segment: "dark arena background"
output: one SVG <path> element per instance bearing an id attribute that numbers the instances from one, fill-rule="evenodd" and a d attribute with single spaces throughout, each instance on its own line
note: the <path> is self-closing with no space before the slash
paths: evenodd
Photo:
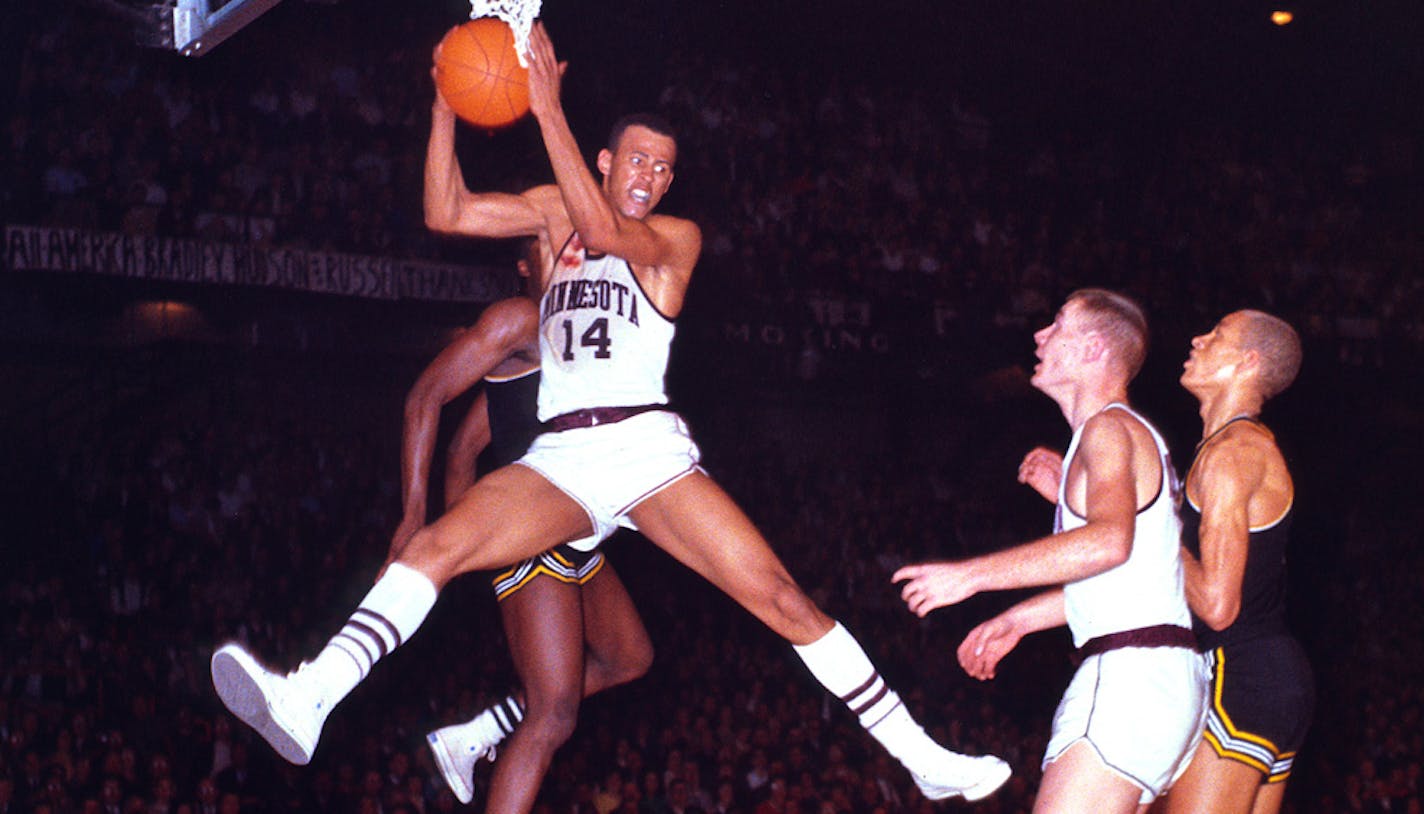
<path id="1" fill-rule="evenodd" d="M 707 468 L 740 500 L 815 599 L 857 634 L 928 726 L 955 748 L 1007 756 L 1015 779 L 976 811 L 1029 811 L 1052 710 L 1072 668 L 1066 632 L 1027 639 L 987 685 L 966 678 L 953 656 L 965 631 L 1018 596 L 989 595 L 916 621 L 888 579 L 901 562 L 992 550 L 1049 531 L 1052 512 L 1014 477 L 1024 451 L 1068 441 L 1055 406 L 1027 386 L 1034 332 L 1075 287 L 1121 288 L 1146 304 L 1155 342 L 1133 397 L 1167 431 L 1179 465 L 1189 460 L 1199 427 L 1193 400 L 1175 384 L 1191 338 L 1237 307 L 1263 307 L 1292 321 L 1307 340 L 1303 377 L 1266 409 L 1298 481 L 1292 554 L 1293 626 L 1313 659 L 1321 701 L 1287 793 L 1287 811 L 1420 811 L 1424 696 L 1420 462 L 1424 460 L 1424 176 L 1424 13 L 1414 0 L 1269 6 L 1249 0 L 1181 4 L 1046 2 L 548 0 L 543 13 L 568 71 L 563 94 L 580 143 L 591 156 L 617 113 L 658 109 L 682 130 L 677 179 L 663 208 L 701 224 L 706 244 L 675 345 L 668 386 L 700 439 Z M 0 34 L 0 207 L 5 233 L 0 312 L 0 812 L 197 813 L 215 795 L 229 812 L 437 812 L 455 809 L 420 737 L 505 695 L 513 676 L 484 579 L 455 582 L 414 641 L 392 655 L 331 719 L 313 766 L 291 768 L 227 716 L 208 679 L 214 645 L 236 636 L 292 663 L 334 632 L 382 561 L 399 513 L 401 405 L 407 387 L 453 332 L 515 287 L 510 246 L 434 237 L 421 223 L 421 172 L 431 104 L 430 50 L 469 11 L 463 3 L 286 0 L 199 58 L 164 47 L 160 8 L 118 0 L 9 0 Z M 664 779 L 678 774 L 709 790 L 730 779 L 741 812 L 929 812 L 907 778 L 808 677 L 789 649 L 741 610 L 634 534 L 606 545 L 648 622 L 657 656 L 646 679 L 590 699 L 543 787 L 541 811 L 586 813 L 611 774 L 634 785 L 619 810 L 655 812 Z M 515 190 L 551 177 L 535 125 L 528 118 L 497 134 L 461 128 L 458 152 L 471 187 Z M 790 802 L 764 805 L 773 776 L 784 781 Z M 446 408 L 451 427 L 469 401 Z"/>

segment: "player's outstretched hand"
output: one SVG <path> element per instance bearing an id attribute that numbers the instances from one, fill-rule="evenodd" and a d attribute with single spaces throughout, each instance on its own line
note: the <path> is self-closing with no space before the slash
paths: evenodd
<path id="1" fill-rule="evenodd" d="M 1028 485 L 1050 502 L 1056 503 L 1062 476 L 1063 457 L 1061 453 L 1044 447 L 1036 447 L 1027 454 L 1021 463 L 1018 472 L 1018 481 Z"/>
<path id="2" fill-rule="evenodd" d="M 530 110 L 537 119 L 561 111 L 561 80 L 568 63 L 558 62 L 552 42 L 542 21 L 536 21 L 531 31 L 529 50 L 529 86 Z"/>
<path id="3" fill-rule="evenodd" d="M 1023 635 L 1013 623 L 1001 615 L 992 618 L 974 628 L 960 645 L 957 652 L 959 662 L 968 675 L 979 680 L 989 680 L 995 677 L 997 664 L 1017 645 Z"/>
<path id="4" fill-rule="evenodd" d="M 905 566 L 897 570 L 892 577 L 893 582 L 905 582 L 901 594 L 910 611 L 922 618 L 935 609 L 959 603 L 976 594 L 978 590 L 971 577 L 970 567 L 964 562 L 932 562 Z"/>

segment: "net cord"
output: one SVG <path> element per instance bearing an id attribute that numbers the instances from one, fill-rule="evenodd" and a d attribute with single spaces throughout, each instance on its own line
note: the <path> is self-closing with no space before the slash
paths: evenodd
<path id="1" fill-rule="evenodd" d="M 513 34 L 515 48 L 521 67 L 528 68 L 529 38 L 533 23 L 540 11 L 541 0 L 471 0 L 471 19 L 486 17 L 496 17 L 509 25 Z"/>

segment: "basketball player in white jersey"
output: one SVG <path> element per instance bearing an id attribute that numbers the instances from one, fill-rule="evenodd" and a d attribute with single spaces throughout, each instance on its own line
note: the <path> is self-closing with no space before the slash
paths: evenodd
<path id="1" fill-rule="evenodd" d="M 919 616 L 985 591 L 1047 586 L 1051 589 L 1020 603 L 973 629 L 958 649 L 959 660 L 969 674 L 984 681 L 993 677 L 999 661 L 1028 633 L 1067 624 L 1083 660 L 1056 712 L 1035 812 L 1131 812 L 1145 810 L 1181 770 L 1199 736 L 1204 704 L 1204 664 L 1195 650 L 1179 552 L 1180 523 L 1176 513 L 1177 481 L 1165 444 L 1158 432 L 1127 405 L 1127 389 L 1145 357 L 1148 330 L 1140 308 L 1125 296 L 1087 288 L 1071 294 L 1051 325 L 1034 334 L 1039 359 L 1031 383 L 1058 403 L 1074 434 L 1065 457 L 1039 447 L 1024 458 L 1018 477 L 1057 506 L 1052 536 L 970 560 L 906 566 L 893 575 L 909 608 Z"/>
<path id="2" fill-rule="evenodd" d="M 571 737 L 582 698 L 643 676 L 652 662 L 652 646 L 641 620 L 619 577 L 600 551 L 582 551 L 565 544 L 495 574 L 492 581 L 519 683 L 518 691 L 461 725 L 442 728 L 426 736 L 433 758 L 452 791 L 463 804 L 474 799 L 473 766 L 483 757 L 493 759 L 495 746 L 511 735 L 491 776 L 486 807 L 493 811 L 530 811 L 553 753 Z M 395 561 L 412 535 L 426 523 L 430 471 L 441 407 L 482 382 L 483 386 L 449 446 L 444 487 L 445 506 L 452 506 L 475 481 L 476 459 L 486 450 L 492 468 L 517 460 L 537 435 L 536 398 L 539 380 L 538 308 L 528 295 L 493 302 L 423 370 L 406 398 L 402 445 L 403 519 L 394 536 L 388 562 Z M 540 261 L 536 243 L 529 239 L 517 266 L 527 281 Z"/>
<path id="3" fill-rule="evenodd" d="M 538 411 L 548 430 L 519 462 L 480 479 L 446 515 L 416 533 L 330 644 L 311 661 L 286 677 L 269 672 L 238 644 L 225 645 L 213 656 L 213 681 L 225 703 L 293 763 L 309 762 L 327 714 L 385 654 L 415 632 L 445 584 L 460 573 L 508 565 L 561 543 L 598 537 L 616 525 L 630 526 L 706 578 L 788 641 L 820 682 L 849 705 L 867 731 L 906 767 L 926 797 L 980 799 L 1000 787 L 1010 774 L 1006 763 L 992 756 L 971 757 L 946 750 L 927 735 L 883 679 L 853 636 L 811 602 L 746 515 L 699 466 L 699 451 L 662 391 L 669 342 L 701 249 L 701 233 L 694 222 L 653 212 L 672 181 L 678 144 L 663 124 L 648 116 L 620 122 L 596 160 L 601 182 L 589 172 L 559 101 L 563 69 L 541 24 L 531 38 L 529 97 L 557 182 L 515 194 L 470 192 L 453 155 L 453 113 L 437 103 L 429 148 L 438 158 L 427 162 L 426 224 L 439 231 L 493 238 L 536 236 L 541 248 L 541 383 Z"/>

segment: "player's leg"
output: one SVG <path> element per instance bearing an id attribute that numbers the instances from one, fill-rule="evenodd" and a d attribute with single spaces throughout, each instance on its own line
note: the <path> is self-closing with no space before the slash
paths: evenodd
<path id="1" fill-rule="evenodd" d="M 1282 806 L 1285 781 L 1290 775 L 1295 756 L 1308 728 L 1314 695 L 1308 660 L 1294 639 L 1285 635 L 1257 638 L 1248 643 L 1230 644 L 1207 651 L 1206 664 L 1210 676 L 1205 731 L 1190 764 L 1169 793 L 1167 810 L 1171 814 L 1208 810 L 1239 814 L 1273 814 Z"/>
<path id="2" fill-rule="evenodd" d="M 823 637 L 836 624 L 805 594 L 749 518 L 711 478 L 699 471 L 688 474 L 640 503 L 628 514 L 640 531 L 662 549 L 712 583 L 793 645 L 808 645 Z"/>
<path id="3" fill-rule="evenodd" d="M 495 814 L 530 812 L 553 754 L 573 733 L 584 688 L 583 632 L 580 587 L 542 574 L 499 602 L 511 653 L 524 693 L 524 718 L 505 743 L 493 772 L 486 811 Z"/>
<path id="4" fill-rule="evenodd" d="M 845 628 L 821 611 L 795 581 L 765 539 L 731 498 L 700 469 L 683 477 L 638 504 L 628 515 L 649 539 L 709 581 L 790 642 L 816 679 L 851 708 L 865 729 L 912 773 L 923 794 L 935 800 L 960 795 L 977 800 L 995 791 L 1010 776 L 1008 766 L 995 757 L 971 758 L 948 751 L 931 739 L 907 711 L 896 692 L 887 686 L 859 643 Z"/>
<path id="5" fill-rule="evenodd" d="M 652 660 L 651 642 L 622 583 L 602 554 L 595 559 L 573 569 L 566 577 L 577 580 L 579 574 L 587 574 L 578 593 L 584 623 L 582 644 L 565 636 L 543 638 L 541 647 L 568 650 L 582 645 L 585 654 L 582 679 L 574 689 L 586 696 L 644 675 Z M 433 731 L 426 738 L 447 782 L 460 801 L 468 803 L 473 795 L 472 773 L 478 761 L 488 756 L 493 761 L 495 747 L 513 733 L 525 717 L 527 704 L 521 696 L 513 695 L 478 713 L 472 720 Z M 501 595 L 500 608 L 508 638 L 515 643 L 537 638 L 539 632 L 526 629 L 541 613 L 555 619 L 568 615 L 569 610 L 552 599 L 541 602 L 554 578 L 534 575 L 544 557 L 518 565 L 494 578 L 496 591 Z M 551 668 L 530 657 L 515 658 L 519 675 L 550 673 Z M 578 636 L 577 620 L 569 619 L 565 628 L 569 636 Z M 546 704 L 535 698 L 535 718 L 542 718 Z M 561 694 L 542 692 L 540 697 L 555 697 Z"/>
<path id="6" fill-rule="evenodd" d="M 329 712 L 367 676 L 381 658 L 411 638 L 430 611 L 441 588 L 454 576 L 471 570 L 497 567 L 530 557 L 557 543 L 587 534 L 590 522 L 583 508 L 531 469 L 509 465 L 480 480 L 439 520 L 415 534 L 400 557 L 386 569 L 346 623 L 315 658 L 284 678 L 269 671 L 241 646 L 231 642 L 214 653 L 211 668 L 218 695 L 235 715 L 258 731 L 285 758 L 300 765 L 309 761 Z"/>
<path id="7" fill-rule="evenodd" d="M 1282 809 L 1286 788 L 1286 780 L 1269 783 L 1263 783 L 1258 787 L 1254 803 L 1251 809 L 1251 814 L 1278 814 Z"/>
<path id="8" fill-rule="evenodd" d="M 581 591 L 585 643 L 584 698 L 618 685 L 632 681 L 645 675 L 653 660 L 653 647 L 641 617 L 620 578 L 609 561 L 605 559 L 602 568 L 583 584 Z"/>
<path id="9" fill-rule="evenodd" d="M 1108 768 L 1088 742 L 1080 740 L 1066 750 L 1045 768 L 1033 810 L 1034 814 L 1129 814 L 1146 811 L 1147 806 L 1139 803 L 1143 791 L 1120 774 Z"/>
<path id="10" fill-rule="evenodd" d="M 505 566 L 534 556 L 559 544 L 591 533 L 588 513 L 576 502 L 534 470 L 517 464 L 501 468 L 479 480 L 441 517 L 415 534 L 396 561 L 421 573 L 439 589 L 459 574 Z"/>
<path id="11" fill-rule="evenodd" d="M 1206 811 L 1228 814 L 1248 814 L 1252 809 L 1263 775 L 1259 770 L 1239 761 L 1221 757 L 1207 740 L 1203 740 L 1198 746 L 1186 771 L 1175 782 L 1157 809 L 1168 814 L 1189 814 Z"/>

